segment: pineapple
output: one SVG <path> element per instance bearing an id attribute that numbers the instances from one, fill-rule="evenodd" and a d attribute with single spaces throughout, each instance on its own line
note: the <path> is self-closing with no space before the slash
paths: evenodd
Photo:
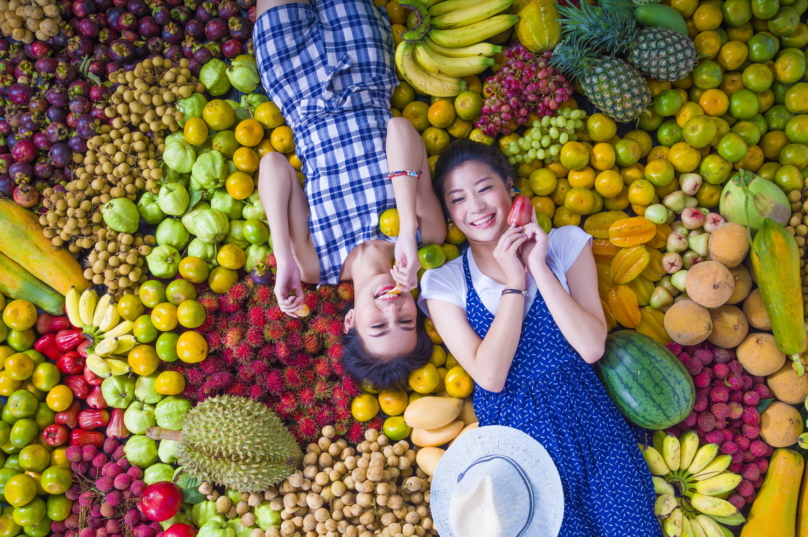
<path id="1" fill-rule="evenodd" d="M 565 35 L 578 35 L 595 46 L 602 48 L 611 54 L 622 55 L 645 75 L 658 81 L 674 81 L 682 79 L 692 71 L 697 61 L 697 51 L 691 39 L 673 30 L 662 28 L 641 27 L 630 13 L 626 14 L 617 10 L 605 11 L 582 2 L 580 7 L 558 7 L 558 12 L 564 17 L 561 21 Z"/>
<path id="2" fill-rule="evenodd" d="M 555 49 L 550 63 L 568 77 L 578 81 L 587 97 L 604 113 L 619 122 L 629 122 L 635 120 L 647 109 L 651 102 L 651 92 L 645 79 L 632 65 L 625 61 L 611 56 L 602 55 L 577 36 L 566 37 Z"/>

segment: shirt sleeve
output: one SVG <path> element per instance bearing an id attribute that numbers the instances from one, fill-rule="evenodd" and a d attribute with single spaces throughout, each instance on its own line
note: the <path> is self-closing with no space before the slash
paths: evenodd
<path id="1" fill-rule="evenodd" d="M 425 314 L 429 315 L 425 300 L 430 299 L 441 300 L 458 306 L 465 309 L 466 287 L 465 279 L 462 270 L 462 264 L 451 262 L 437 269 L 427 270 L 421 278 L 421 286 L 418 301 L 419 306 Z"/>
<path id="2" fill-rule="evenodd" d="M 551 251 L 559 270 L 565 274 L 571 268 L 586 245 L 591 243 L 593 237 L 577 226 L 569 225 L 555 230 L 548 244 L 548 251 Z"/>

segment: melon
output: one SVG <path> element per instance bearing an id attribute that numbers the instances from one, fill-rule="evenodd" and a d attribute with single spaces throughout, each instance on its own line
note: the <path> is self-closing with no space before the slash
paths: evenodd
<path id="1" fill-rule="evenodd" d="M 754 233 L 762 226 L 764 218 L 769 218 L 785 225 L 791 215 L 791 206 L 786 194 L 773 182 L 765 179 L 747 170 L 742 170 L 727 181 L 722 192 L 719 204 L 719 212 L 727 220 L 744 226 L 748 223 Z"/>
<path id="2" fill-rule="evenodd" d="M 683 421 L 692 411 L 695 400 L 695 388 L 692 378 L 683 364 L 664 346 L 655 340 L 639 332 L 624 330 L 610 334 L 607 338 L 604 355 L 596 364 L 596 370 L 608 394 L 618 409 L 628 421 L 642 428 L 654 430 L 663 430 Z"/>

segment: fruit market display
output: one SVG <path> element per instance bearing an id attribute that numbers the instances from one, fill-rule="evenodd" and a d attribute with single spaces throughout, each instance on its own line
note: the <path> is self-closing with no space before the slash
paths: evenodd
<path id="1" fill-rule="evenodd" d="M 0 500 L 0 534 L 36 537 L 275 537 L 436 535 L 429 508 L 431 475 L 453 440 L 478 426 L 471 399 L 474 384 L 427 320 L 433 358 L 399 390 L 381 390 L 346 377 L 342 364 L 343 311 L 353 298 L 353 285 L 305 286 L 303 305 L 293 318 L 282 313 L 272 292 L 276 268 L 267 220 L 256 186 L 259 160 L 270 151 L 284 154 L 305 184 L 292 130 L 261 87 L 252 47 L 253 0 L 0 0 L 0 397 Z M 391 22 L 399 84 L 391 99 L 392 115 L 407 118 L 423 137 L 431 168 L 452 139 L 469 138 L 500 149 L 514 167 L 517 195 L 508 221 L 525 223 L 534 211 L 543 230 L 578 225 L 593 237 L 600 300 L 611 333 L 596 371 L 618 409 L 633 426 L 655 484 L 655 513 L 664 536 L 786 536 L 808 532 L 805 455 L 808 388 L 806 334 L 808 203 L 808 104 L 806 0 L 667 0 L 656 2 L 517 0 L 376 0 Z M 458 257 L 466 237 L 450 222 L 445 245 L 425 245 L 418 253 L 425 270 Z M 398 235 L 397 211 L 380 214 L 382 233 Z"/>

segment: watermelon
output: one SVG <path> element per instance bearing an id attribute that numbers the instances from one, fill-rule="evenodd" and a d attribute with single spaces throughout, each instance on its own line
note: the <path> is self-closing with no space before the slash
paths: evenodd
<path id="1" fill-rule="evenodd" d="M 623 330 L 611 334 L 607 337 L 604 355 L 597 363 L 597 372 L 608 394 L 618 409 L 629 422 L 646 429 L 663 430 L 683 421 L 692 411 L 695 400 L 695 387 L 689 372 L 674 354 L 656 340 L 636 331 Z"/>

